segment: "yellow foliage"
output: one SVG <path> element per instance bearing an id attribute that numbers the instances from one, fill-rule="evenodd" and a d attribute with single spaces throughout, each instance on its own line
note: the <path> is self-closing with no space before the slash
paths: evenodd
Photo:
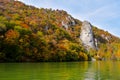
<path id="1" fill-rule="evenodd" d="M 88 57 L 85 53 L 81 52 L 79 54 L 79 58 L 81 58 L 86 61 L 87 59 L 88 61 Z"/>

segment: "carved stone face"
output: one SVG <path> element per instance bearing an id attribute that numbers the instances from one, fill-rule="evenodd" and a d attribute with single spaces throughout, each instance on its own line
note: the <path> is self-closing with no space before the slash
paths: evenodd
<path id="1" fill-rule="evenodd" d="M 87 47 L 87 50 L 90 48 L 96 49 L 95 44 L 94 38 L 93 35 L 92 26 L 89 22 L 85 21 L 84 21 L 81 28 L 80 38 L 82 42 L 85 47 L 86 49 Z"/>

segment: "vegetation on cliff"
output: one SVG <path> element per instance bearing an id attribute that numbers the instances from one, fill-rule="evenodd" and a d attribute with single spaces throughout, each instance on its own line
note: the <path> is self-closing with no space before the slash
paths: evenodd
<path id="1" fill-rule="evenodd" d="M 120 58 L 120 49 L 119 51 L 120 43 L 120 39 L 116 37 L 105 31 L 99 29 L 95 27 L 93 27 L 94 36 L 98 41 L 98 50 L 93 50 L 87 51 L 82 45 L 80 39 L 80 35 L 82 22 L 74 18 L 66 12 L 62 10 L 42 9 L 44 8 L 39 9 L 32 6 L 26 5 L 25 4 L 18 1 L 1 0 L 0 3 L 0 60 L 1 62 L 6 61 L 15 61 L 19 62 L 26 61 L 79 61 L 88 60 L 92 59 L 89 57 L 94 56 L 95 58 L 97 54 L 98 55 L 102 58 L 111 59 L 109 58 L 118 59 Z"/>

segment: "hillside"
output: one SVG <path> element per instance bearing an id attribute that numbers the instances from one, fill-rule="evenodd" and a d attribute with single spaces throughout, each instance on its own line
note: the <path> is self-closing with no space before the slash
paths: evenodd
<path id="1" fill-rule="evenodd" d="M 92 49 L 92 48 L 88 50 L 84 47 L 80 38 L 81 29 L 83 22 L 79 20 L 75 19 L 69 14 L 65 11 L 61 10 L 56 10 L 40 8 L 40 9 L 33 6 L 27 5 L 23 3 L 18 1 L 8 0 L 1 0 L 0 3 L 0 60 L 1 62 L 10 61 L 15 61 L 19 62 L 28 61 L 76 61 L 91 60 L 91 56 L 97 59 L 112 59 L 118 60 L 120 57 L 120 49 L 119 51 L 120 44 L 120 40 L 118 37 L 114 36 L 108 32 L 97 28 L 92 25 L 93 35 L 93 40 L 97 42 L 95 42 L 97 49 Z"/>

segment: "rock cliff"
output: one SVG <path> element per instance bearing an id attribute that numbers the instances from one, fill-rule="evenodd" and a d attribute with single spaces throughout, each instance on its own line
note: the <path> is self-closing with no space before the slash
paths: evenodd
<path id="1" fill-rule="evenodd" d="M 92 26 L 88 21 L 84 21 L 82 24 L 80 36 L 80 38 L 82 42 L 82 43 L 87 50 L 91 49 L 89 48 L 96 49 L 95 40 L 93 36 Z"/>

